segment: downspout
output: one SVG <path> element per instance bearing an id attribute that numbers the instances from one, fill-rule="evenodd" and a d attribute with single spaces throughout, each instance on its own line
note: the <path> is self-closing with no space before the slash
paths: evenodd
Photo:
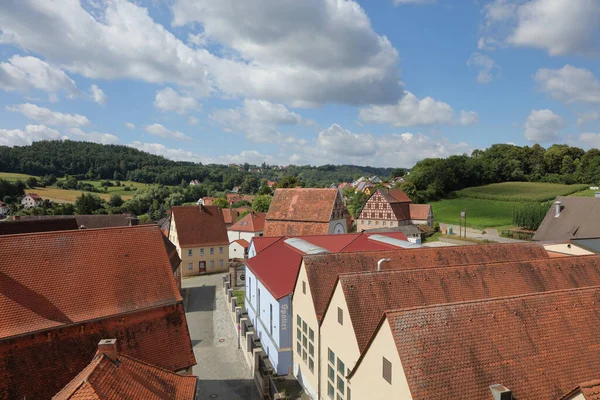
<path id="1" fill-rule="evenodd" d="M 383 263 L 384 262 L 390 262 L 391 260 L 391 258 L 383 258 L 379 260 L 377 264 L 377 271 L 381 271 L 381 266 Z"/>

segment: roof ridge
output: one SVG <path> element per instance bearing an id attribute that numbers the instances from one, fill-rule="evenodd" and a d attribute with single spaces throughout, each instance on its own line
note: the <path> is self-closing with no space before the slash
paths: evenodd
<path id="1" fill-rule="evenodd" d="M 97 231 L 125 229 L 129 228 L 140 229 L 145 228 L 143 229 L 161 228 L 156 224 L 141 224 L 143 225 L 124 226 L 112 227 L 90 228 L 81 229 L 63 230 L 56 231 L 36 232 L 13 234 L 0 236 L 0 238 L 5 238 L 21 236 L 36 236 L 54 234 L 60 233 L 63 234 L 72 234 Z M 25 221 L 31 221 L 30 219 Z"/>
<path id="2" fill-rule="evenodd" d="M 176 373 L 172 371 L 170 371 L 162 367 L 151 364 L 123 353 L 118 352 L 117 355 L 117 359 L 120 357 L 124 357 L 129 359 L 133 361 L 149 367 L 157 369 L 167 373 L 171 375 L 183 378 L 191 378 L 195 379 L 198 377 L 194 375 L 181 375 Z M 105 356 L 107 355 L 102 354 Z"/>
<path id="3" fill-rule="evenodd" d="M 397 315 L 406 312 L 435 308 L 446 307 L 454 307 L 462 305 L 481 303 L 487 303 L 497 301 L 506 301 L 514 299 L 545 296 L 567 292 L 585 292 L 589 291 L 600 290 L 600 285 L 595 286 L 579 287 L 547 291 L 543 292 L 529 293 L 517 295 L 490 298 L 455 302 L 413 307 L 387 310 L 384 311 L 385 316 L 390 315 Z"/>

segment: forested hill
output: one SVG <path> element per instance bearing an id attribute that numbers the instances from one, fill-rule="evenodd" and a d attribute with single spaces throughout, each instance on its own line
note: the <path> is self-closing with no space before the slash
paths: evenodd
<path id="1" fill-rule="evenodd" d="M 94 143 L 64 140 L 66 141 L 46 141 L 34 142 L 31 146 L 12 147 L 0 146 L 0 171 L 22 173 L 40 176 L 53 174 L 58 177 L 72 175 L 82 179 L 125 179 L 138 182 L 171 185 L 178 185 L 184 180 L 188 182 L 193 178 L 211 184 L 213 190 L 225 190 L 241 184 L 246 176 L 251 174 L 260 179 L 278 180 L 288 175 L 298 176 L 305 186 L 327 186 L 334 182 L 350 181 L 361 175 L 378 175 L 382 178 L 388 177 L 393 169 L 342 165 L 338 166 L 328 165 L 318 167 L 306 166 L 290 166 L 284 169 L 277 168 L 266 165 L 258 166 L 243 165 L 241 168 L 222 165 L 204 165 L 190 162 L 172 161 L 160 156 L 149 154 L 127 146 L 117 145 L 105 145 Z"/>

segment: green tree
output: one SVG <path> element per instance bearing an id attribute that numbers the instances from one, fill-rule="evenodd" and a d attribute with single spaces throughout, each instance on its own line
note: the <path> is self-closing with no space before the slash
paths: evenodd
<path id="1" fill-rule="evenodd" d="M 405 176 L 406 172 L 406 169 L 402 168 L 396 168 L 394 169 L 393 169 L 390 175 L 390 178 L 402 177 Z"/>
<path id="2" fill-rule="evenodd" d="M 123 204 L 123 200 L 121 196 L 117 194 L 112 194 L 108 202 L 109 205 L 113 207 L 119 207 Z"/>
<path id="3" fill-rule="evenodd" d="M 213 201 L 213 205 L 216 205 L 220 207 L 221 208 L 228 208 L 228 202 L 226 198 L 224 198 L 220 197 L 222 198 L 217 198 Z"/>
<path id="4" fill-rule="evenodd" d="M 270 195 L 273 193 L 273 189 L 269 186 L 266 184 L 262 184 L 264 185 L 261 185 L 257 193 L 259 195 Z"/>
<path id="5" fill-rule="evenodd" d="M 78 197 L 76 198 L 75 205 L 75 210 L 77 214 L 92 214 L 97 211 L 103 208 L 103 200 L 97 195 L 91 193 L 89 194 L 83 193 Z"/>
<path id="6" fill-rule="evenodd" d="M 269 208 L 272 198 L 271 196 L 267 195 L 260 195 L 255 197 L 252 206 L 253 211 L 258 212 L 267 212 Z"/>
<path id="7" fill-rule="evenodd" d="M 302 182 L 300 178 L 296 176 L 291 175 L 287 175 L 280 180 L 277 185 L 277 188 L 294 188 L 300 186 L 302 186 Z"/>
<path id="8" fill-rule="evenodd" d="M 347 203 L 347 209 L 350 214 L 356 219 L 360 214 L 369 197 L 369 196 L 362 192 L 355 192 L 349 199 Z"/>
<path id="9" fill-rule="evenodd" d="M 26 183 L 28 187 L 33 189 L 34 188 L 39 186 L 38 181 L 36 177 L 35 177 L 32 176 L 27 178 Z"/>
<path id="10" fill-rule="evenodd" d="M 244 179 L 241 185 L 241 189 L 242 193 L 244 193 L 253 194 L 257 192 L 259 188 L 259 181 L 256 177 L 256 176 L 251 175 L 247 175 Z"/>

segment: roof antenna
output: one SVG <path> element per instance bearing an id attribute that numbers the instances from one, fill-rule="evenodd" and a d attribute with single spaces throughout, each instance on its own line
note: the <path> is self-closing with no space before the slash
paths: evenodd
<path id="1" fill-rule="evenodd" d="M 377 271 L 381 271 L 381 266 L 383 262 L 390 262 L 391 260 L 391 258 L 383 258 L 379 260 L 377 264 Z"/>

